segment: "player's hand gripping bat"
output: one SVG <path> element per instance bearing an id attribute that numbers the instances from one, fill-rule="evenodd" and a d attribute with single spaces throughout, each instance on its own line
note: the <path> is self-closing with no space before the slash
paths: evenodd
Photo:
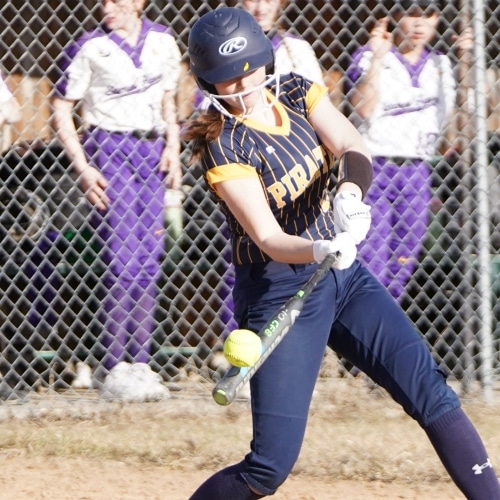
<path id="1" fill-rule="evenodd" d="M 321 263 L 314 273 L 299 291 L 282 306 L 275 313 L 257 334 L 261 338 L 262 346 L 262 354 L 253 366 L 241 368 L 233 366 L 228 370 L 224 376 L 215 386 L 212 392 L 214 400 L 221 405 L 229 405 L 235 398 L 244 384 L 251 378 L 288 332 L 299 316 L 307 299 L 315 287 L 330 269 L 337 258 L 338 254 L 329 254 Z"/>

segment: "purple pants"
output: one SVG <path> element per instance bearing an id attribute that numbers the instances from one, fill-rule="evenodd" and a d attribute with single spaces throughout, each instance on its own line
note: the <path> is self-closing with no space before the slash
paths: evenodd
<path id="1" fill-rule="evenodd" d="M 372 224 L 366 240 L 358 246 L 358 257 L 389 291 L 396 300 L 400 300 L 409 279 L 416 269 L 427 231 L 431 191 L 430 168 L 426 162 L 419 160 L 407 161 L 403 164 L 377 157 L 373 159 L 374 181 L 364 201 L 371 206 Z"/>
<path id="2" fill-rule="evenodd" d="M 109 369 L 120 361 L 127 360 L 138 362 L 148 362 L 150 352 L 150 339 L 154 324 L 154 312 L 157 290 L 156 285 L 161 269 L 161 257 L 164 250 L 164 174 L 159 171 L 158 166 L 164 145 L 163 139 L 141 140 L 126 134 L 113 134 L 95 128 L 85 139 L 85 149 L 90 159 L 90 164 L 99 168 L 109 183 L 107 190 L 110 201 L 107 211 L 98 214 L 96 230 L 101 241 L 103 258 L 107 266 L 104 283 L 109 293 L 104 301 L 104 329 L 102 344 L 107 351 L 103 361 L 104 366 Z"/>
<path id="3" fill-rule="evenodd" d="M 222 336 L 224 340 L 233 330 L 238 329 L 238 324 L 234 318 L 234 302 L 232 293 L 235 283 L 235 270 L 233 265 L 231 262 L 231 249 L 229 229 L 225 222 L 222 227 L 222 234 L 227 238 L 227 244 L 223 254 L 227 265 L 227 269 L 223 276 L 223 285 L 219 295 L 222 301 L 222 306 L 219 312 L 219 316 L 225 326 Z"/>

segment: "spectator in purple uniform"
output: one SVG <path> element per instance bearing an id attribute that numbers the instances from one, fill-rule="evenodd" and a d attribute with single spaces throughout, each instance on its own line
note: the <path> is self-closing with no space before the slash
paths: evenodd
<path id="1" fill-rule="evenodd" d="M 102 252 L 108 269 L 103 281 L 108 294 L 104 301 L 104 328 L 102 343 L 106 350 L 103 362 L 106 373 L 121 361 L 147 363 L 150 356 L 150 339 L 153 327 L 157 280 L 161 271 L 160 258 L 164 249 L 164 205 L 165 187 L 180 189 L 182 175 L 177 111 L 175 97 L 180 71 L 180 52 L 174 38 L 167 28 L 141 17 L 144 0 L 101 0 L 103 24 L 95 30 L 87 32 L 68 48 L 60 66 L 62 74 L 54 101 L 54 120 L 57 133 L 79 176 L 80 184 L 98 219 L 97 231 L 102 245 Z M 72 116 L 77 102 L 82 102 L 85 129 L 81 141 Z"/>
<path id="2" fill-rule="evenodd" d="M 349 89 L 348 96 L 355 109 L 353 119 L 367 143 L 373 158 L 374 181 L 365 201 L 371 206 L 372 224 L 368 237 L 359 247 L 359 257 L 389 290 L 396 300 L 400 300 L 407 282 L 415 270 L 427 231 L 429 206 L 431 195 L 431 162 L 436 153 L 438 143 L 445 133 L 447 123 L 455 107 L 456 97 L 456 84 L 450 57 L 431 48 L 430 43 L 435 38 L 440 17 L 438 0 L 398 0 L 391 17 L 381 18 L 371 32 L 369 43 L 355 52 L 347 72 Z M 349 203 L 349 194 L 344 194 L 335 203 Z"/>

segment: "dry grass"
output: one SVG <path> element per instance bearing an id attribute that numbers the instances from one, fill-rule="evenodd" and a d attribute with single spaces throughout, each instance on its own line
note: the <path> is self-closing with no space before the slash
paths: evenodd
<path id="1" fill-rule="evenodd" d="M 138 468 L 158 468 L 183 474 L 200 470 L 209 472 L 241 459 L 247 451 L 251 434 L 248 402 L 237 402 L 228 407 L 219 407 L 210 398 L 210 385 L 206 384 L 205 397 L 186 397 L 181 394 L 165 402 L 134 405 L 99 404 L 89 411 L 66 413 L 46 410 L 21 419 L 9 418 L 4 420 L 0 428 L 0 455 L 6 458 L 38 458 L 49 461 L 53 458 L 103 463 L 116 462 Z M 370 388 L 363 379 L 320 378 L 314 400 L 303 450 L 292 476 L 313 478 L 326 481 L 337 480 L 410 484 L 418 484 L 450 481 L 421 429 L 381 390 Z M 477 398 L 464 402 L 465 409 L 481 433 L 494 463 L 500 465 L 499 403 L 486 405 Z"/>

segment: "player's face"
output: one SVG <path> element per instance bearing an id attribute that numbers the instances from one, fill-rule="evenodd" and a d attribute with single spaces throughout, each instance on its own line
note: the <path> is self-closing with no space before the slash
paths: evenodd
<path id="1" fill-rule="evenodd" d="M 280 5 L 280 0 L 243 0 L 243 7 L 250 13 L 251 13 L 262 28 L 266 32 L 272 29 L 278 16 L 278 13 Z"/>
<path id="2" fill-rule="evenodd" d="M 114 30 L 127 29 L 131 21 L 138 18 L 142 2 L 138 0 L 102 0 L 101 3 L 105 23 L 109 29 Z"/>
<path id="3" fill-rule="evenodd" d="M 266 79 L 265 67 L 261 67 L 256 70 L 241 77 L 236 78 L 223 82 L 214 84 L 218 95 L 222 97 L 229 107 L 229 111 L 234 115 L 247 114 L 253 113 L 267 105 L 263 92 L 262 86 Z"/>
<path id="4" fill-rule="evenodd" d="M 398 27 L 401 35 L 405 42 L 410 44 L 414 47 L 425 45 L 429 43 L 436 34 L 437 27 L 439 22 L 439 14 L 434 10 L 429 10 L 425 11 L 418 7 L 414 7 L 406 12 L 401 18 L 398 23 Z"/>

